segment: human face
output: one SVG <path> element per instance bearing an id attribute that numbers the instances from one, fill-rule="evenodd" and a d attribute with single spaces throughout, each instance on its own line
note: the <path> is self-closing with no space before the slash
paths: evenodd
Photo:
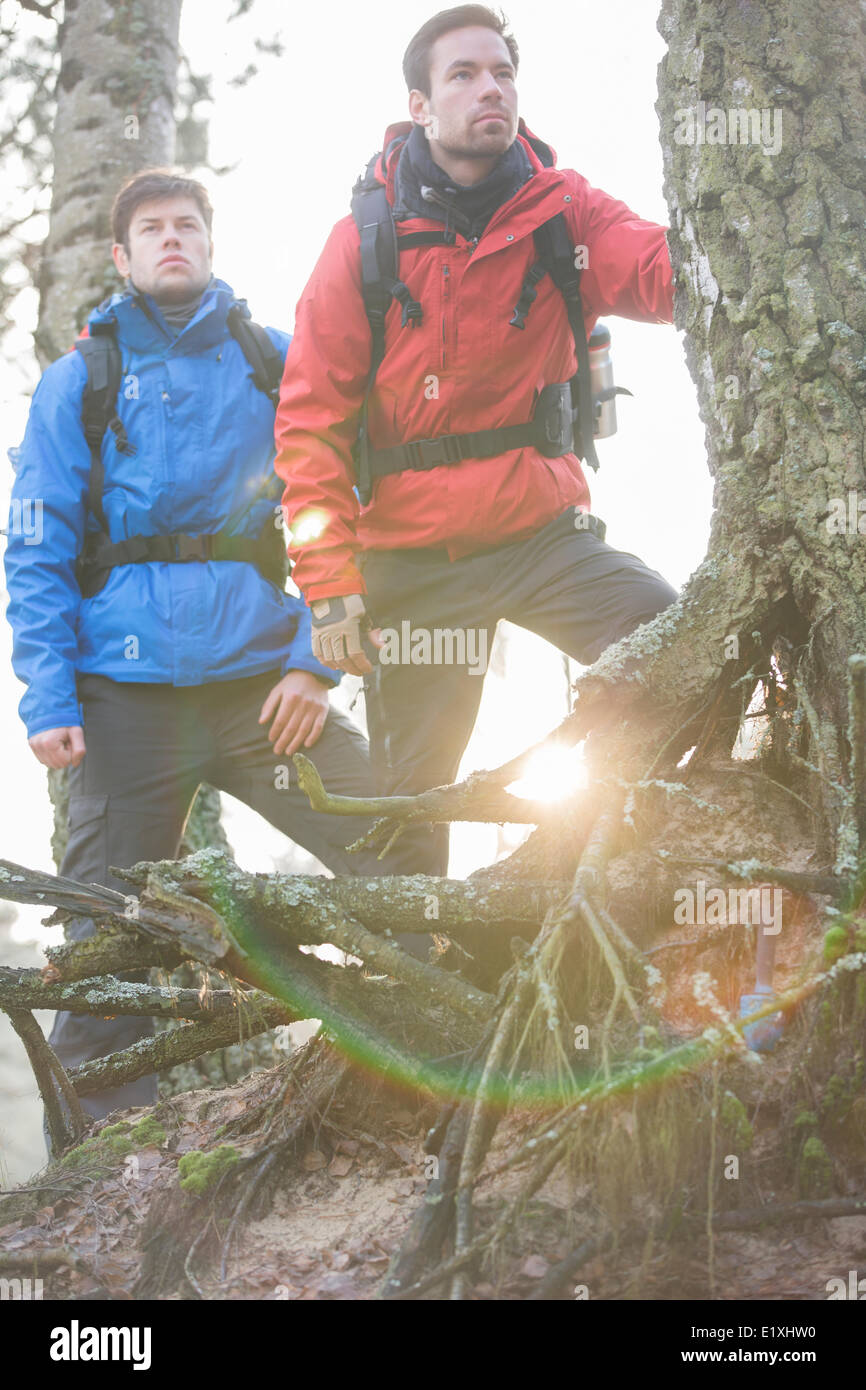
<path id="1" fill-rule="evenodd" d="M 195 200 L 187 195 L 143 202 L 134 209 L 128 232 L 128 248 L 116 243 L 111 251 L 116 267 L 124 278 L 131 277 L 137 289 L 152 296 L 159 303 L 171 304 L 187 301 L 203 292 L 210 278 L 213 246 L 201 212 Z"/>
<path id="2" fill-rule="evenodd" d="M 410 95 L 410 112 L 414 121 L 427 127 L 433 160 L 458 182 L 469 185 L 485 178 L 517 137 L 518 103 L 514 68 L 504 39 L 485 26 L 471 26 L 442 35 L 431 48 L 429 97 L 416 89 Z"/>

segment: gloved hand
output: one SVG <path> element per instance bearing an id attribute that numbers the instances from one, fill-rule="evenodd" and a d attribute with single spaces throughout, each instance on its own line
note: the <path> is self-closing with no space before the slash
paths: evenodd
<path id="1" fill-rule="evenodd" d="M 312 646 L 314 657 L 323 664 L 356 675 L 363 675 L 372 672 L 374 663 L 378 658 L 377 648 L 383 645 L 379 630 L 374 630 L 361 594 L 315 600 L 311 605 L 312 619 Z"/>

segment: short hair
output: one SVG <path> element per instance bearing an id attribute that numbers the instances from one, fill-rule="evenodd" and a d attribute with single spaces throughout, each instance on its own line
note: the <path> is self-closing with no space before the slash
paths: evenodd
<path id="1" fill-rule="evenodd" d="M 137 207 L 146 202 L 184 196 L 191 198 L 197 203 L 209 234 L 212 228 L 213 211 L 207 190 L 201 183 L 178 172 L 164 168 L 152 168 L 137 173 L 125 182 L 115 197 L 111 212 L 111 229 L 114 243 L 121 244 L 129 251 L 128 238 L 131 221 Z"/>
<path id="2" fill-rule="evenodd" d="M 437 13 L 420 28 L 410 41 L 403 58 L 403 71 L 409 92 L 416 89 L 430 96 L 430 73 L 431 51 L 435 42 L 445 34 L 464 27 L 481 26 L 489 28 L 501 36 L 507 47 L 516 73 L 519 62 L 519 50 L 515 38 L 507 30 L 508 20 L 502 12 L 498 13 L 481 4 L 466 4 Z"/>

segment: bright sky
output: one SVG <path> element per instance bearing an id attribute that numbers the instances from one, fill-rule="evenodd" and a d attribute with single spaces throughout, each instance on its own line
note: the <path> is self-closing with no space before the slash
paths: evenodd
<path id="1" fill-rule="evenodd" d="M 211 158 L 215 166 L 238 164 L 222 179 L 209 178 L 215 206 L 216 272 L 248 300 L 255 318 L 290 329 L 297 299 L 332 224 L 348 211 L 351 185 L 392 121 L 406 119 L 406 94 L 399 64 L 410 34 L 436 9 L 431 0 L 381 0 L 287 7 L 278 0 L 257 0 L 252 14 L 228 26 L 229 0 L 184 0 L 181 41 L 197 72 L 213 72 L 216 107 L 211 110 Z M 556 148 L 561 166 L 575 168 L 644 217 L 666 222 L 656 100 L 656 67 L 663 53 L 653 0 L 556 3 L 552 0 L 512 0 L 505 7 L 521 48 L 520 109 L 530 127 Z M 617 380 L 635 393 L 619 406 L 620 433 L 599 447 L 603 471 L 593 482 L 593 509 L 608 522 L 608 542 L 639 554 L 679 587 L 704 556 L 712 493 L 694 391 L 675 329 L 611 320 Z M 488 680 L 481 720 L 463 766 L 490 766 L 547 732 L 566 712 L 562 659 L 543 643 L 517 632 L 506 683 Z M 30 753 L 16 707 L 23 689 L 10 673 L 8 628 L 0 631 L 0 700 L 4 745 L 4 793 L 0 801 L 0 856 L 50 869 L 50 810 L 43 771 Z M 22 308 L 17 367 L 0 366 L 4 450 L 21 439 L 27 406 L 21 387 L 21 363 L 36 314 L 33 296 Z M 285 843 L 277 833 L 234 804 L 229 813 L 229 832 L 246 867 L 267 870 Z M 496 852 L 496 829 L 466 827 L 457 832 L 451 872 L 463 874 Z M 282 28 L 287 47 L 284 58 L 262 57 L 259 76 L 241 90 L 227 85 L 252 56 L 254 37 L 268 40 Z M 7 494 L 12 471 L 0 461 L 0 495 Z M 18 931 L 31 933 L 33 917 L 23 913 Z"/>

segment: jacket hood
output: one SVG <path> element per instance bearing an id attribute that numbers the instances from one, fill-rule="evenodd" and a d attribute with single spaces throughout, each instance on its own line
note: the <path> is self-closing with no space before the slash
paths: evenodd
<path id="1" fill-rule="evenodd" d="M 378 157 L 375 168 L 376 177 L 385 184 L 389 201 L 394 202 L 394 181 L 401 151 L 412 129 L 413 122 L 403 121 L 389 125 L 385 133 L 381 152 Z M 520 117 L 517 138 L 523 146 L 530 161 L 533 174 L 556 166 L 556 154 L 552 147 L 531 132 L 524 120 Z"/>

